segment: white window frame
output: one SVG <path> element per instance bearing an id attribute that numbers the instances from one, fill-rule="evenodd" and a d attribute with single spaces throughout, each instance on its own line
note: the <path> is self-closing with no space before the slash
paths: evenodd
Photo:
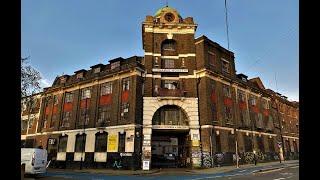
<path id="1" fill-rule="evenodd" d="M 221 58 L 222 62 L 222 71 L 226 73 L 230 73 L 230 62 L 227 60 L 223 58 Z M 224 66 L 224 62 L 228 64 L 227 69 L 223 68 L 226 66 Z"/>

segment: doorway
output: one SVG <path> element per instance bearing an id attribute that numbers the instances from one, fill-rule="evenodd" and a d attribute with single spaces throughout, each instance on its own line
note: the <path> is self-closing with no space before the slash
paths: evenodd
<path id="1" fill-rule="evenodd" d="M 151 151 L 151 168 L 168 168 L 189 167 L 190 165 L 190 139 L 188 130 L 153 130 L 152 134 Z"/>

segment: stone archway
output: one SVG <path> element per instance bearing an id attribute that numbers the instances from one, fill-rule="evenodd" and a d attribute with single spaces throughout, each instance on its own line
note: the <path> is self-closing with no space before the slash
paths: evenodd
<path id="1" fill-rule="evenodd" d="M 143 134 L 142 157 L 143 169 L 149 169 L 151 160 L 151 138 L 153 126 L 152 123 L 153 116 L 158 109 L 164 106 L 169 105 L 174 105 L 180 107 L 185 113 L 189 121 L 188 128 L 192 143 L 192 166 L 196 167 L 200 166 L 201 162 L 200 158 L 201 154 L 199 145 L 200 139 L 199 125 L 198 104 L 198 98 L 181 98 L 167 97 L 163 98 L 155 97 L 144 97 L 143 108 Z"/>

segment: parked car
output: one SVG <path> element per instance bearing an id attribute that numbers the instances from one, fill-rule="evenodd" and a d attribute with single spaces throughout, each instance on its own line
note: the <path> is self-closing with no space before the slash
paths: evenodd
<path id="1" fill-rule="evenodd" d="M 46 173 L 47 161 L 47 150 L 38 148 L 21 148 L 21 166 L 23 166 L 25 167 L 24 172 L 26 174 L 39 174 Z"/>

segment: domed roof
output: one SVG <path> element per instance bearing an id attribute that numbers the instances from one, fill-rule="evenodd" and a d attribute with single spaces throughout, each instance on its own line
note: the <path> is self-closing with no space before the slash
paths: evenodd
<path id="1" fill-rule="evenodd" d="M 171 7 L 167 6 L 166 6 L 164 7 L 163 7 L 158 10 L 157 11 L 154 16 L 155 17 L 159 16 L 163 13 L 161 12 L 168 11 L 173 11 L 177 13 L 179 17 L 180 15 L 177 10 Z"/>

